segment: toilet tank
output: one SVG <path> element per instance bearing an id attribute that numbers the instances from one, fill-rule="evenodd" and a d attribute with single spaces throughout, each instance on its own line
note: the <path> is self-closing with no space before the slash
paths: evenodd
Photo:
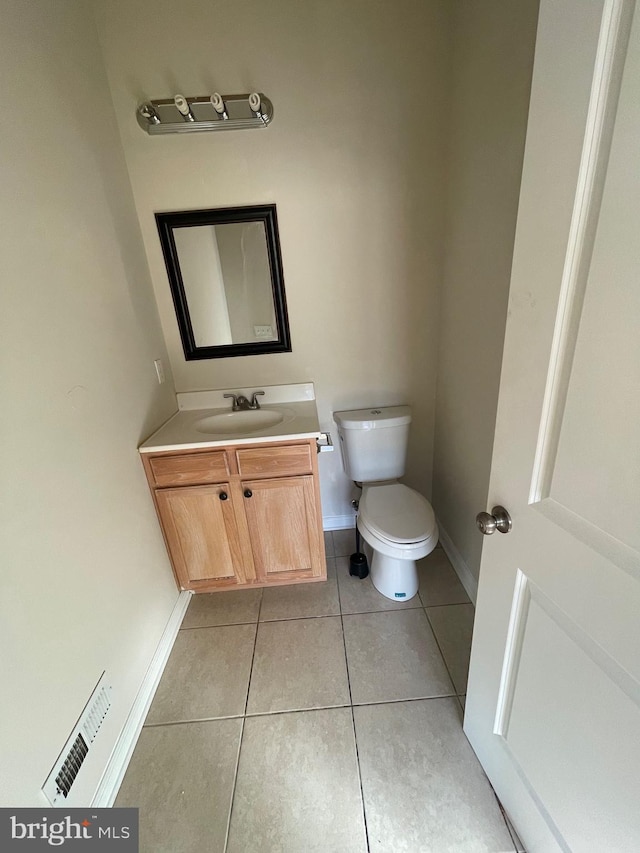
<path id="1" fill-rule="evenodd" d="M 411 413 L 409 406 L 395 406 L 393 407 L 364 409 L 335 412 L 334 419 L 337 424 L 344 469 L 350 479 L 359 482 L 370 482 L 397 479 L 404 474 Z"/>

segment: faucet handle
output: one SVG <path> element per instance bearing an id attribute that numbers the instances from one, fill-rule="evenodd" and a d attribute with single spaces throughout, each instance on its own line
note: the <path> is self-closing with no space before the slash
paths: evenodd
<path id="1" fill-rule="evenodd" d="M 232 411 L 236 411 L 238 407 L 238 397 L 236 394 L 230 393 L 226 393 L 222 395 L 225 398 L 231 398 L 233 402 L 232 403 Z"/>
<path id="2" fill-rule="evenodd" d="M 254 409 L 260 409 L 260 406 L 257 400 L 257 396 L 261 395 L 263 396 L 266 394 L 263 390 L 253 391 L 250 407 Z"/>

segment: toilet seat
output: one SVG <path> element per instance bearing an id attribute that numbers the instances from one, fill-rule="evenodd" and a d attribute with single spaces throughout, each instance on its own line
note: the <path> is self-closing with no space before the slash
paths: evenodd
<path id="1" fill-rule="evenodd" d="M 400 483 L 391 483 L 383 485 L 365 486 L 359 508 L 359 521 L 377 538 L 390 545 L 411 550 L 411 546 L 420 546 L 430 540 L 436 535 L 437 527 L 433 510 L 429 502 L 419 493 Z"/>

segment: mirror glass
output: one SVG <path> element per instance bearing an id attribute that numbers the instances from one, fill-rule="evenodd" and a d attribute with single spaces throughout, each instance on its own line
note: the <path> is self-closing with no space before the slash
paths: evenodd
<path id="1" fill-rule="evenodd" d="M 290 345 L 275 206 L 263 206 L 156 214 L 158 227 L 186 360 L 289 351 Z"/>

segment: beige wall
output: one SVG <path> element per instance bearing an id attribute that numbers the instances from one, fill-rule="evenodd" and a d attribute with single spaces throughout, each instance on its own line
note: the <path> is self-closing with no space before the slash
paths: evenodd
<path id="1" fill-rule="evenodd" d="M 180 265 L 180 272 L 189 308 L 194 339 L 197 346 L 207 346 L 215 342 L 221 344 L 230 344 L 232 340 L 224 282 L 218 243 L 214 226 L 175 228 L 173 234 Z"/>
<path id="2" fill-rule="evenodd" d="M 440 336 L 434 457 L 433 502 L 438 518 L 470 572 L 477 578 L 483 539 L 475 528 L 475 515 L 486 507 L 508 293 L 537 19 L 537 0 L 483 0 L 459 0 L 455 5 L 452 60 L 453 68 L 448 172 L 445 259 L 440 315 Z"/>
<path id="3" fill-rule="evenodd" d="M 265 227 L 262 222 L 228 223 L 216 227 L 216 232 L 232 334 L 233 343 L 256 341 L 254 325 L 270 325 L 276 334 L 269 337 L 277 337 Z"/>
<path id="4" fill-rule="evenodd" d="M 113 706 L 71 794 L 76 802 L 89 803 L 178 595 L 136 450 L 139 440 L 172 412 L 175 402 L 170 378 L 162 388 L 156 382 L 153 359 L 166 356 L 91 12 L 81 0 L 1 0 L 0 75 L 9 102 L 0 139 L 2 302 L 0 329 L 2 533 L 0 617 L 0 720 L 0 805 L 40 806 L 40 789 L 103 670 L 107 670 L 114 688 Z"/>
<path id="5" fill-rule="evenodd" d="M 398 0 L 372 3 L 368 0 L 217 0 L 159 4 L 153 0 L 104 0 L 98 4 L 98 22 L 111 87 L 162 322 L 178 390 L 247 387 L 314 380 L 323 428 L 334 429 L 332 410 L 371 404 L 412 403 L 415 415 L 408 481 L 430 493 L 437 334 L 437 290 L 440 279 L 443 188 L 443 126 L 448 68 L 448 3 L 443 0 Z M 254 204 L 277 203 L 293 353 L 185 363 L 182 352 L 153 214 L 158 211 Z M 247 92 L 260 89 L 274 102 L 275 118 L 267 130 L 148 137 L 138 126 L 134 111 L 142 100 L 184 94 Z M 321 458 L 324 515 L 329 518 L 349 513 L 350 489 L 336 452 Z"/>

